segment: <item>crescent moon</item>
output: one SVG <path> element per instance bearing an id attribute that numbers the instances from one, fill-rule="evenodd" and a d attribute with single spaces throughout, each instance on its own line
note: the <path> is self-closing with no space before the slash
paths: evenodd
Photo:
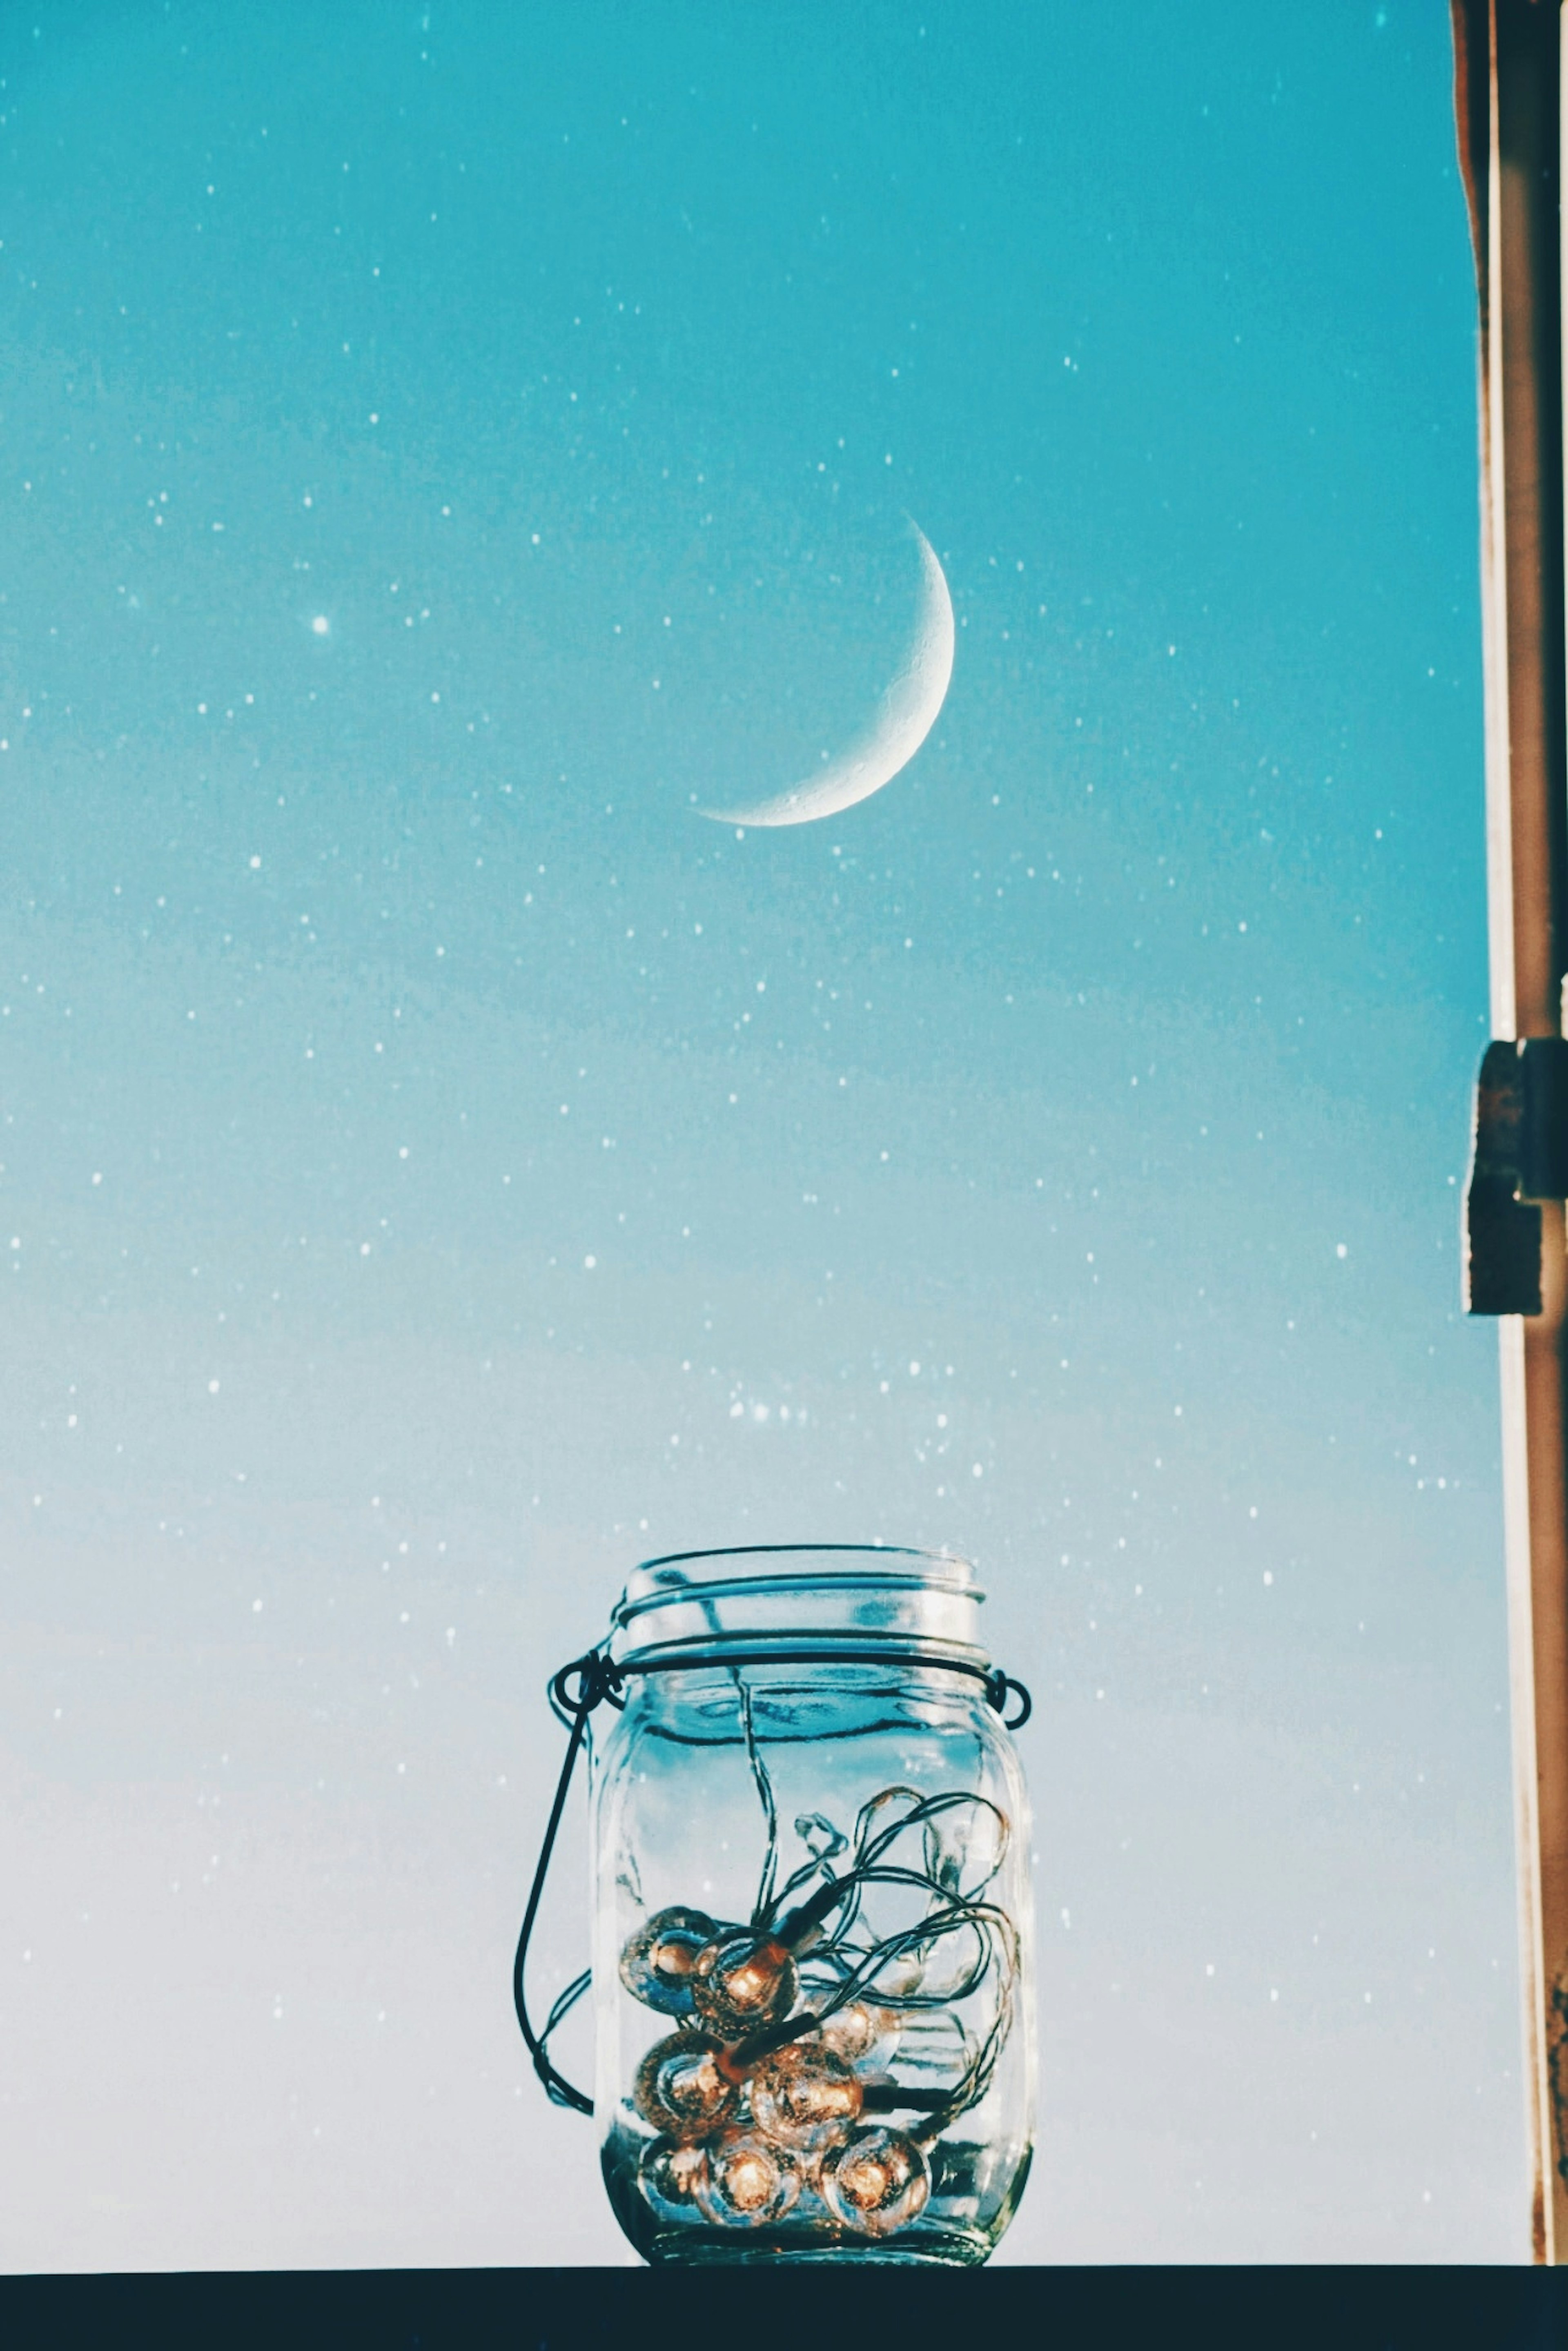
<path id="1" fill-rule="evenodd" d="M 699 810 L 716 821 L 763 828 L 797 825 L 836 814 L 878 792 L 908 763 L 926 737 L 943 705 L 951 677 L 955 648 L 954 613 L 945 575 L 936 553 L 916 525 L 910 523 L 921 557 L 922 584 L 916 630 L 905 661 L 883 694 L 874 721 L 825 768 L 789 789 L 747 808 Z"/>

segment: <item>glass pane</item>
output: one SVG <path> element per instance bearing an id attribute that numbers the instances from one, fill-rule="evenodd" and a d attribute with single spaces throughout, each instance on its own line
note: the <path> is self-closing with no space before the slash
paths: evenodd
<path id="1" fill-rule="evenodd" d="M 11 2184 L 8 2244 L 23 2268 L 615 2260 L 590 2127 L 543 2105 L 509 2017 L 509 1951 L 559 1749 L 541 1681 L 594 1639 L 637 1556 L 763 1540 L 954 1545 L 978 1562 L 993 1655 L 1033 1687 L 1044 2103 L 1040 2158 L 1002 2260 L 1514 2258 L 1524 2250 L 1493 1346 L 1457 1316 L 1458 1178 L 1485 995 L 1471 280 L 1440 12 L 1046 5 L 336 5 L 41 8 L 4 27 L 3 935 L 5 2009 L 30 2160 Z M 574 1813 L 538 1956 L 544 1999 L 583 1962 L 587 1912 Z M 843 799 L 892 758 L 882 789 L 797 824 L 726 822 L 802 785 Z M 956 655 L 932 718 L 946 594 Z"/>

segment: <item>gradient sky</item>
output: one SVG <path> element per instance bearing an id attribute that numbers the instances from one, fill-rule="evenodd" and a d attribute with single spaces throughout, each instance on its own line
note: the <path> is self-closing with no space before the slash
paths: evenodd
<path id="1" fill-rule="evenodd" d="M 995 1654 L 1034 1687 L 1042 2104 L 1038 2168 L 1000 2260 L 1523 2258 L 1526 2249 L 1493 1340 L 1458 1314 L 1457 1193 L 1486 1001 L 1472 287 L 1440 7 L 1055 0 L 384 5 L 40 4 L 0 25 L 0 2262 L 28 2268 L 621 2260 L 589 2125 L 544 2105 L 510 2019 L 508 1957 L 559 1747 L 540 1683 L 593 1638 L 638 1555 L 726 1541 L 880 1539 L 963 1547 L 979 1564 Z M 905 646 L 917 585 L 906 513 L 942 555 L 959 626 L 948 702 L 911 768 L 841 819 L 739 839 L 692 808 L 787 787 L 863 722 Z M 588 1928 L 570 1841 L 539 1953 L 541 1988 L 576 1970 Z"/>

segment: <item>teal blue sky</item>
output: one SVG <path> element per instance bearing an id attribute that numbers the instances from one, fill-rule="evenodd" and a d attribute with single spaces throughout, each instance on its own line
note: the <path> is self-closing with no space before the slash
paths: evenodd
<path id="1" fill-rule="evenodd" d="M 20 2267 L 615 2259 L 589 2131 L 537 2100 L 508 2015 L 509 1943 L 554 1755 L 542 1676 L 592 1638 L 637 1555 L 706 1542 L 801 1538 L 956 1543 L 980 1565 L 997 1653 L 1034 1685 L 1043 2106 L 1039 2169 L 1002 2259 L 1515 2259 L 1525 2252 L 1493 1345 L 1458 1314 L 1457 1186 L 1486 1004 L 1472 278 L 1453 147 L 1448 22 L 1431 6 L 950 5 L 223 6 L 42 5 L 1 29 L 0 1200 L 10 1339 L 0 1372 L 6 1863 L 0 1984 L 32 2146 L 8 2258 Z M 831 820 L 741 838 L 693 809 L 782 789 L 861 726 L 907 645 L 917 584 L 906 515 L 940 553 L 959 626 L 952 688 L 925 747 L 879 796 Z M 587 1936 L 569 1877 L 540 1962 L 564 1980 Z"/>

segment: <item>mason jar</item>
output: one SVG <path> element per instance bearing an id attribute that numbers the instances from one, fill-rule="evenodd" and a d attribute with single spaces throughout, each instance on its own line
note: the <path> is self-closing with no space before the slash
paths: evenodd
<path id="1" fill-rule="evenodd" d="M 977 1637 L 979 1593 L 963 1559 L 890 1547 L 758 1548 L 659 1558 L 635 1569 L 615 1610 L 603 1669 L 616 1711 L 599 1711 L 591 1735 L 597 2116 L 609 2198 L 627 2238 L 650 2262 L 874 2262 L 967 2266 L 985 2262 L 1015 2212 L 1030 2166 L 1034 2065 L 1028 1795 L 1002 1708 L 1029 1698 L 992 1667 Z"/>

